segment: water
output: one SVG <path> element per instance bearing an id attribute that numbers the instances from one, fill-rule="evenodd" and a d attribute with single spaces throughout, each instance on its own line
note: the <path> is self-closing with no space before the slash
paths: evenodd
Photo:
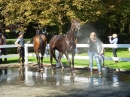
<path id="1" fill-rule="evenodd" d="M 4 71 L 0 76 L 0 85 L 17 85 L 22 83 L 22 85 L 29 86 L 35 86 L 33 87 L 42 86 L 47 86 L 45 87 L 54 86 L 65 86 L 78 85 L 82 85 L 86 87 L 87 86 L 91 87 L 96 86 L 111 85 L 115 87 L 117 87 L 121 84 L 125 82 L 126 83 L 130 83 L 130 76 L 129 74 L 115 73 L 111 73 L 103 74 L 102 76 L 98 75 L 98 72 L 94 72 L 92 76 L 89 75 L 89 71 L 85 70 L 75 70 L 75 72 L 72 77 L 69 69 L 65 69 L 64 73 L 60 68 L 56 69 L 54 69 L 54 74 L 52 74 L 51 70 L 47 67 L 46 66 L 43 74 L 38 73 L 36 67 L 25 67 L 25 76 L 24 78 L 19 76 L 19 72 L 17 68 L 11 68 L 7 70 L 7 74 L 4 74 Z"/>

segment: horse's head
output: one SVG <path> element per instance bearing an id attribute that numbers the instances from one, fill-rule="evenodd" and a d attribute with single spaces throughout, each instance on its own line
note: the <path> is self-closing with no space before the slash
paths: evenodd
<path id="1" fill-rule="evenodd" d="M 77 30 L 81 29 L 80 28 L 80 24 L 78 20 L 73 20 L 72 22 L 72 26 Z"/>

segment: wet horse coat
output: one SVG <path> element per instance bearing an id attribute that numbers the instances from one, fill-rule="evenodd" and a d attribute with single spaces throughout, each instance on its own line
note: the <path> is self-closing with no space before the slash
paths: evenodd
<path id="1" fill-rule="evenodd" d="M 62 56 L 63 56 L 64 53 L 66 57 L 70 66 L 70 69 L 74 69 L 74 59 L 76 44 L 75 40 L 76 40 L 75 36 L 75 32 L 78 28 L 78 31 L 80 27 L 80 23 L 76 20 L 75 20 L 73 21 L 72 21 L 70 30 L 65 34 L 67 35 L 54 35 L 51 39 L 49 43 L 50 49 L 50 56 L 51 68 L 52 66 L 52 60 L 53 58 L 58 62 L 56 63 L 60 62 L 62 68 L 64 69 L 64 67 L 61 61 L 60 61 Z M 72 53 L 72 67 L 71 65 L 71 61 L 68 55 L 69 52 Z M 56 59 L 55 50 L 58 50 L 59 52 L 58 60 Z"/>
<path id="2" fill-rule="evenodd" d="M 3 45 L 4 40 L 2 39 L 2 35 L 0 33 L 0 45 Z M 0 56 L 2 52 L 1 49 L 0 47 L 0 49 Z M 2 61 L 2 59 L 0 59 L 0 64 Z"/>
<path id="3" fill-rule="evenodd" d="M 38 71 L 43 70 L 43 64 L 42 66 L 43 61 L 43 57 L 45 52 L 46 46 L 46 41 L 47 43 L 46 36 L 42 34 L 38 34 L 34 36 L 33 41 L 34 47 L 34 51 L 36 55 L 38 66 Z M 41 53 L 41 58 L 39 54 L 39 53 Z"/>

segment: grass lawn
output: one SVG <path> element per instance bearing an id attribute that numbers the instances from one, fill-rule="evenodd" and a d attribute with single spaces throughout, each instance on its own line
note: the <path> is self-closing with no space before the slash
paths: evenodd
<path id="1" fill-rule="evenodd" d="M 114 61 L 105 60 L 105 66 L 107 66 L 111 68 L 120 69 L 130 70 L 130 62 L 125 62 L 119 61 L 119 62 L 115 64 Z M 117 53 L 118 57 L 125 58 L 129 58 L 130 56 L 130 51 L 129 53 L 128 49 L 118 49 Z M 85 59 L 87 60 L 83 59 L 75 59 L 75 66 L 84 66 L 88 67 L 89 61 L 90 60 Z M 113 54 L 111 49 L 105 49 L 105 56 L 108 57 L 113 57 Z M 8 63 L 17 63 L 18 62 L 18 58 L 8 58 Z M 29 62 L 36 62 L 36 58 L 34 57 L 29 57 Z M 62 61 L 64 65 L 68 64 L 67 59 L 66 58 L 62 58 Z M 48 58 L 44 58 L 44 63 L 49 63 L 50 65 L 50 59 Z M 80 53 L 82 54 L 78 54 L 78 56 L 87 56 L 87 53 Z M 53 60 L 53 64 L 55 64 L 56 63 L 54 59 Z M 94 59 L 94 66 L 96 66 L 96 63 Z"/>

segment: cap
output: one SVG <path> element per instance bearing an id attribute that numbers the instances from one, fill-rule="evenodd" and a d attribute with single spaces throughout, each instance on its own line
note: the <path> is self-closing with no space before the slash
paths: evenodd
<path id="1" fill-rule="evenodd" d="M 20 31 L 19 35 L 23 35 L 25 33 L 21 32 Z"/>

